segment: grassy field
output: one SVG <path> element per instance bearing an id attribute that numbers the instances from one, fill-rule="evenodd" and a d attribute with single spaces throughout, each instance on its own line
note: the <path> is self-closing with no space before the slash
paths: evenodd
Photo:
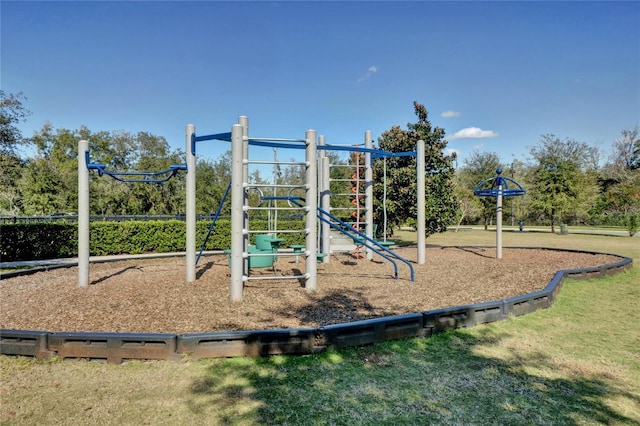
<path id="1" fill-rule="evenodd" d="M 302 357 L 211 359 L 178 363 L 132 361 L 117 366 L 98 362 L 52 360 L 47 363 L 19 357 L 0 357 L 0 423 L 4 425 L 37 424 L 76 425 L 90 424 L 243 425 L 267 424 L 282 425 L 399 425 L 591 425 L 595 424 L 640 425 L 640 273 L 636 267 L 623 274 L 596 280 L 567 282 L 553 308 L 501 322 L 442 334 L 430 339 L 414 339 Z M 556 235 L 540 233 L 504 233 L 503 246 L 538 246 L 571 248 L 623 254 L 640 263 L 640 242 L 638 238 L 583 235 Z M 495 233 L 481 231 L 460 231 L 429 237 L 428 245 L 495 245 Z M 401 233 L 409 241 L 415 234 Z"/>

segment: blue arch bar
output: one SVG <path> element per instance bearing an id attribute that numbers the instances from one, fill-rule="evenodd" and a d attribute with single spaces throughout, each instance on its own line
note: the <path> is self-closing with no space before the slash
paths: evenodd
<path id="1" fill-rule="evenodd" d="M 496 169 L 497 176 L 481 181 L 474 190 L 474 195 L 480 197 L 487 196 L 498 197 L 499 187 L 502 187 L 502 196 L 505 197 L 520 196 L 526 194 L 526 192 L 521 185 L 512 179 L 501 175 L 502 171 L 501 169 Z M 489 188 L 485 187 L 490 183 L 492 184 Z"/>

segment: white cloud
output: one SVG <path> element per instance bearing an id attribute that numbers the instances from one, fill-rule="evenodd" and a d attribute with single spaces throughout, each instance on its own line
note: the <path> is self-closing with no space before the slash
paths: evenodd
<path id="1" fill-rule="evenodd" d="M 461 154 L 460 153 L 460 150 L 453 148 L 447 148 L 444 150 L 444 154 L 448 156 L 454 153 L 457 155 Z"/>
<path id="2" fill-rule="evenodd" d="M 366 72 L 357 79 L 357 83 L 361 83 L 369 78 L 378 71 L 378 67 L 375 65 L 373 65 L 368 68 Z"/>
<path id="3" fill-rule="evenodd" d="M 465 128 L 458 131 L 451 136 L 448 140 L 461 139 L 467 139 L 490 138 L 495 137 L 499 135 L 498 133 L 491 130 L 483 130 L 477 127 L 468 127 L 470 128 Z"/>
<path id="4" fill-rule="evenodd" d="M 441 117 L 446 118 L 453 118 L 460 117 L 461 115 L 461 113 L 457 111 L 449 110 L 441 113 Z"/>

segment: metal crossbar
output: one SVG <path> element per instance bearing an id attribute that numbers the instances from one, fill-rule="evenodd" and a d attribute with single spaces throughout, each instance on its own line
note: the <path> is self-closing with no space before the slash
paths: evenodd
<path id="1" fill-rule="evenodd" d="M 306 229 L 291 229 L 287 230 L 271 230 L 267 231 L 263 230 L 244 230 L 243 233 L 250 234 L 264 234 L 265 232 L 270 233 L 276 234 L 297 233 L 305 233 Z"/>
<path id="2" fill-rule="evenodd" d="M 297 279 L 306 278 L 306 277 L 303 273 L 302 275 L 276 276 L 244 276 L 243 279 L 244 281 L 259 280 L 276 280 L 293 279 Z"/>
<path id="3" fill-rule="evenodd" d="M 174 164 L 169 167 L 169 169 L 155 172 L 144 172 L 138 171 L 122 172 L 118 172 L 106 170 L 106 165 L 99 163 L 89 163 L 89 152 L 86 153 L 87 161 L 87 170 L 95 170 L 98 172 L 99 176 L 106 175 L 118 181 L 128 183 L 162 183 L 166 182 L 175 176 L 181 171 L 187 171 L 187 167 L 186 164 Z M 128 176 L 143 177 L 142 179 L 138 178 L 125 178 Z M 162 178 L 157 177 L 167 175 Z"/>

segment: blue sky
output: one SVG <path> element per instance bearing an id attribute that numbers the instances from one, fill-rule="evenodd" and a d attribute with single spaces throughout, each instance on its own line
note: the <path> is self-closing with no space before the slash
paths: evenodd
<path id="1" fill-rule="evenodd" d="M 474 150 L 498 152 L 505 162 L 527 159 L 528 149 L 548 133 L 596 145 L 607 152 L 622 130 L 640 124 L 640 2 L 400 2 L 17 2 L 1 1 L 1 88 L 9 93 L 24 92 L 31 115 L 21 128 L 27 137 L 49 120 L 55 128 L 75 129 L 84 124 L 94 131 L 109 130 L 145 131 L 166 137 L 173 148 L 184 148 L 185 124 L 194 123 L 198 134 L 228 132 L 239 115 L 248 115 L 251 136 L 301 138 L 310 127 L 325 135 L 328 144 L 362 144 L 365 130 L 372 130 L 375 139 L 393 126 L 416 121 L 412 104 L 415 99 L 427 107 L 432 125 L 445 128 L 450 149 L 458 150 L 460 162 Z M 198 154 L 212 159 L 229 148 L 223 142 L 198 145 Z"/>

